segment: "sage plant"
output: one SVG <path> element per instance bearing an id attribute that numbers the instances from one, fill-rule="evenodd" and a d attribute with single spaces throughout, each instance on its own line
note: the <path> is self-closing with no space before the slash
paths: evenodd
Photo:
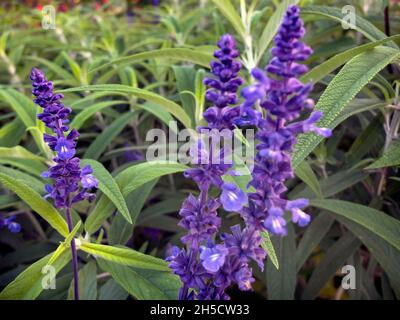
<path id="1" fill-rule="evenodd" d="M 311 217 L 301 210 L 308 205 L 307 199 L 285 200 L 285 181 L 294 177 L 290 154 L 296 141 L 296 134 L 313 131 L 326 137 L 330 135 L 330 130 L 314 126 L 322 114 L 316 111 L 306 120 L 292 122 L 300 117 L 302 110 L 313 108 L 313 101 L 307 97 L 312 88 L 312 84 L 303 84 L 296 78 L 307 72 L 307 67 L 299 63 L 307 59 L 312 52 L 310 48 L 300 41 L 305 31 L 296 6 L 289 6 L 275 40 L 275 47 L 271 50 L 272 58 L 265 70 L 255 69 L 251 72 L 257 83 L 242 89 L 244 101 L 240 106 L 233 107 L 229 106 L 238 103 L 237 90 L 242 83 L 241 78 L 235 78 L 240 69 L 240 62 L 232 59 L 239 57 L 232 36 L 224 35 L 218 43 L 220 49 L 213 54 L 218 60 L 211 63 L 212 73 L 217 77 L 204 80 L 206 85 L 212 87 L 207 91 L 206 98 L 214 104 L 203 114 L 211 130 L 233 129 L 235 124 L 241 126 L 253 125 L 258 129 L 256 137 L 259 141 L 250 185 L 257 191 L 249 194 L 248 206 L 242 207 L 248 200 L 235 184 L 221 182 L 221 176 L 227 172 L 227 167 L 211 165 L 189 169 L 186 174 L 197 182 L 201 191 L 199 201 L 190 195 L 179 214 L 183 217 L 180 225 L 189 230 L 189 234 L 182 238 L 182 242 L 191 244 L 187 251 L 174 248 L 170 266 L 176 274 L 180 275 L 184 285 L 180 298 L 194 298 L 197 291 L 197 299 L 230 299 L 225 290 L 235 282 L 241 290 L 250 290 L 253 281 L 252 268 L 248 265 L 253 259 L 263 271 L 266 253 L 261 247 L 262 239 L 261 232 L 267 230 L 278 235 L 286 235 L 285 221 L 283 217 L 285 211 L 291 211 L 293 222 L 305 227 L 309 222 Z M 247 225 L 242 229 L 239 225 L 231 226 L 231 233 L 221 234 L 221 242 L 217 243 L 211 236 L 217 233 L 220 223 L 216 211 L 221 202 L 226 210 L 239 212 Z M 219 199 L 207 199 L 207 190 L 211 183 L 223 190 Z M 262 112 L 252 108 L 257 102 L 263 108 Z M 200 151 L 200 158 L 204 157 L 206 151 Z M 196 259 L 200 252 L 201 265 Z"/>
<path id="2" fill-rule="evenodd" d="M 76 149 L 76 141 L 79 135 L 78 130 L 68 128 L 68 117 L 71 112 L 70 108 L 65 107 L 61 100 L 64 95 L 55 93 L 53 83 L 47 80 L 43 72 L 36 68 L 33 68 L 30 75 L 32 83 L 32 92 L 35 97 L 34 102 L 44 110 L 37 116 L 52 132 L 52 134 L 44 133 L 44 140 L 48 145 L 56 154 L 53 159 L 54 165 L 50 166 L 49 170 L 41 174 L 45 178 L 51 178 L 54 182 L 52 185 L 48 184 L 45 187 L 47 193 L 45 197 L 53 199 L 55 207 L 65 210 L 69 232 L 73 231 L 72 213 L 71 215 L 72 205 L 86 199 L 90 202 L 96 197 L 92 190 L 98 187 L 98 180 L 92 175 L 93 171 L 89 165 L 82 168 L 80 166 L 80 159 L 75 157 Z M 74 299 L 79 300 L 78 275 L 78 261 L 75 240 L 71 239 L 71 245 L 74 280 Z"/>

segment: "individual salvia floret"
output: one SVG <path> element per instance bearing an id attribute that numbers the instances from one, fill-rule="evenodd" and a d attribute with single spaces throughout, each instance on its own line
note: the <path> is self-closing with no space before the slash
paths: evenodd
<path id="1" fill-rule="evenodd" d="M 296 78 L 309 71 L 307 67 L 299 62 L 306 61 L 312 52 L 311 48 L 301 41 L 305 31 L 297 6 L 289 6 L 274 41 L 275 45 L 271 51 L 272 58 L 264 71 L 256 68 L 251 72 L 257 83 L 242 90 L 242 95 L 245 99 L 244 106 L 251 107 L 258 101 L 267 116 L 257 119 L 258 131 L 256 137 L 259 141 L 252 178 L 250 184 L 257 190 L 249 196 L 249 206 L 242 210 L 242 215 L 248 226 L 261 230 L 265 228 L 274 234 L 283 235 L 287 233 L 285 220 L 283 216 L 286 211 L 292 212 L 292 221 L 301 226 L 306 226 L 311 218 L 302 209 L 308 206 L 308 199 L 287 200 L 284 196 L 286 190 L 285 183 L 288 179 L 293 178 L 294 174 L 291 163 L 291 153 L 296 142 L 296 135 L 311 131 L 326 137 L 330 136 L 332 130 L 316 126 L 316 122 L 321 118 L 322 113 L 318 111 L 311 113 L 309 118 L 301 121 L 293 122 L 298 119 L 303 111 L 312 109 L 314 105 L 313 100 L 307 96 L 312 89 L 312 83 L 304 84 Z"/>
<path id="2" fill-rule="evenodd" d="M 68 119 L 71 109 L 64 106 L 61 100 L 64 95 L 54 93 L 54 88 L 53 83 L 47 80 L 42 72 L 38 68 L 33 68 L 30 77 L 32 84 L 32 92 L 35 97 L 34 102 L 44 109 L 42 113 L 38 114 L 38 118 L 49 128 L 52 130 L 53 134 L 44 133 L 44 140 L 56 155 L 53 159 L 55 163 L 48 171 L 42 174 L 43 177 L 53 179 L 54 185 L 46 185 L 47 198 L 52 198 L 57 208 L 70 208 L 72 204 L 86 199 L 90 201 L 94 199 L 94 194 L 90 190 L 98 187 L 98 182 L 92 174 L 93 170 L 90 166 L 80 167 L 80 159 L 75 157 L 76 149 L 76 141 L 80 134 L 75 129 L 69 130 Z"/>
<path id="3" fill-rule="evenodd" d="M 21 230 L 21 226 L 19 223 L 15 222 L 16 216 L 17 215 L 11 215 L 7 217 L 0 216 L 0 229 L 5 228 L 6 228 L 12 233 L 19 233 Z"/>

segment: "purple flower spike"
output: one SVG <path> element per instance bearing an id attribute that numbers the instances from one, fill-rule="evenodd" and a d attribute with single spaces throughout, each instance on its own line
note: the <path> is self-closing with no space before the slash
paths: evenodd
<path id="1" fill-rule="evenodd" d="M 242 208 L 247 202 L 247 197 L 243 191 L 238 188 L 235 184 L 231 183 L 224 183 L 222 186 L 222 190 L 223 190 L 220 196 L 220 200 L 222 204 L 224 209 L 227 211 L 235 212 L 239 212 Z"/>
<path id="2" fill-rule="evenodd" d="M 38 114 L 38 118 L 45 123 L 45 125 L 53 131 L 54 135 L 44 134 L 44 140 L 52 150 L 56 152 L 54 160 L 56 164 L 51 167 L 41 175 L 46 178 L 50 178 L 54 180 L 54 185 L 46 185 L 45 189 L 47 193 L 46 198 L 53 198 L 56 208 L 70 208 L 73 203 L 86 199 L 92 201 L 95 195 L 87 190 L 97 188 L 99 184 L 92 174 L 92 169 L 88 166 L 81 170 L 80 165 L 80 159 L 75 157 L 76 151 L 76 140 L 80 134 L 73 128 L 67 135 L 66 132 L 70 129 L 67 125 L 69 116 L 71 109 L 65 107 L 61 101 L 63 95 L 54 93 L 54 86 L 39 69 L 33 67 L 30 77 L 32 81 L 32 92 L 35 97 L 34 102 L 43 108 L 43 112 Z M 79 185 L 80 181 L 81 187 Z"/>
<path id="3" fill-rule="evenodd" d="M 255 69 L 251 72 L 257 83 L 242 90 L 242 95 L 245 100 L 243 104 L 249 108 L 258 103 L 265 111 L 266 116 L 257 120 L 258 131 L 255 137 L 259 140 L 252 178 L 250 183 L 257 191 L 249 195 L 249 207 L 242 210 L 242 215 L 248 226 L 260 231 L 267 230 L 277 235 L 287 235 L 286 222 L 283 216 L 285 210 L 292 212 L 292 221 L 302 227 L 307 225 L 310 221 L 310 216 L 301 210 L 308 205 L 308 201 L 304 199 L 290 201 L 286 200 L 284 194 L 287 190 L 285 184 L 286 180 L 294 177 L 291 161 L 291 153 L 296 142 L 296 134 L 308 132 L 313 132 L 326 137 L 330 136 L 331 130 L 327 128 L 320 128 L 315 125 L 322 118 L 322 112 L 318 111 L 313 112 L 308 119 L 292 122 L 299 118 L 303 110 L 311 110 L 314 106 L 314 102 L 308 96 L 312 88 L 311 83 L 304 84 L 297 78 L 308 71 L 307 66 L 300 64 L 309 57 L 313 50 L 301 41 L 305 33 L 298 6 L 289 6 L 274 41 L 275 45 L 271 50 L 272 57 L 265 70 Z"/>
<path id="4" fill-rule="evenodd" d="M 241 68 L 241 63 L 235 59 L 240 55 L 236 48 L 236 44 L 234 39 L 231 35 L 227 34 L 221 37 L 217 44 L 220 50 L 215 51 L 214 56 L 219 60 L 210 62 L 211 70 L 214 77 L 204 79 L 204 84 L 210 87 L 206 93 L 206 99 L 214 104 L 203 114 L 208 123 L 208 128 L 213 129 L 213 128 L 222 130 L 223 128 L 233 129 L 233 119 L 237 118 L 239 114 L 239 109 L 230 107 L 238 102 L 237 91 L 239 87 L 243 84 L 243 79 L 237 76 Z"/>
<path id="5" fill-rule="evenodd" d="M 196 248 L 199 246 L 200 242 L 210 240 L 211 236 L 217 231 L 221 223 L 220 219 L 217 215 L 217 208 L 219 207 L 219 203 L 215 200 L 211 198 L 205 203 L 196 198 L 192 195 L 190 195 L 185 201 L 179 213 L 182 218 L 179 225 L 189 231 L 189 233 L 182 237 L 182 242 L 187 243 Z"/>
<path id="6" fill-rule="evenodd" d="M 67 125 L 69 122 L 68 117 L 71 112 L 70 108 L 65 107 L 61 100 L 64 95 L 53 93 L 54 86 L 39 69 L 33 68 L 30 75 L 32 83 L 32 92 L 35 97 L 34 102 L 43 108 L 43 112 L 37 115 L 38 119 L 42 121 L 46 126 L 52 130 L 53 135 L 45 134 L 43 138 L 51 150 L 55 151 L 57 155 L 52 159 L 55 163 L 48 171 L 42 174 L 43 177 L 54 179 L 54 185 L 46 185 L 45 189 L 47 193 L 44 198 L 52 198 L 56 207 L 64 209 L 66 214 L 69 233 L 73 230 L 73 225 L 71 213 L 71 209 L 73 204 L 84 200 L 93 201 L 95 197 L 94 193 L 90 192 L 90 189 L 97 188 L 98 184 L 97 180 L 91 175 L 92 171 L 91 167 L 80 168 L 80 159 L 75 157 L 76 151 L 76 143 L 79 133 L 74 128 L 67 133 L 70 129 Z M 77 257 L 75 240 L 71 239 L 72 260 L 74 283 L 74 299 L 79 301 L 78 257 Z M 17 230 L 14 226 L 13 230 Z"/>
<path id="7" fill-rule="evenodd" d="M 230 298 L 224 291 L 232 284 L 237 283 L 242 290 L 249 290 L 253 281 L 251 269 L 248 264 L 249 259 L 255 260 L 260 266 L 265 254 L 264 250 L 260 248 L 261 238 L 257 231 L 248 229 L 235 231 L 235 235 L 223 235 L 220 243 L 216 243 L 216 234 L 221 224 L 221 220 L 217 214 L 217 210 L 222 203 L 225 210 L 239 212 L 247 201 L 245 193 L 237 188 L 234 184 L 224 183 L 221 177 L 231 171 L 232 163 L 225 161 L 228 156 L 225 150 L 216 148 L 213 143 L 214 133 L 221 137 L 226 133 L 230 139 L 237 120 L 243 124 L 255 124 L 254 118 L 259 118 L 262 114 L 244 106 L 232 106 L 238 103 L 237 91 L 244 81 L 237 76 L 242 65 L 236 59 L 239 55 L 233 37 L 229 35 L 223 35 L 218 42 L 219 49 L 215 51 L 214 56 L 218 59 L 210 64 L 213 76 L 204 80 L 205 85 L 209 87 L 205 98 L 213 104 L 202 115 L 209 125 L 203 128 L 211 129 L 208 137 L 210 145 L 207 150 L 204 142 L 200 139 L 190 150 L 190 155 L 195 166 L 185 171 L 185 177 L 190 178 L 196 182 L 200 191 L 198 198 L 191 195 L 185 201 L 179 213 L 182 218 L 179 225 L 188 231 L 181 239 L 186 246 L 186 250 L 175 248 L 167 259 L 169 266 L 182 280 L 183 285 L 179 292 L 179 299 L 221 300 Z M 208 196 L 208 191 L 212 186 L 222 191 L 219 198 L 214 199 Z"/>

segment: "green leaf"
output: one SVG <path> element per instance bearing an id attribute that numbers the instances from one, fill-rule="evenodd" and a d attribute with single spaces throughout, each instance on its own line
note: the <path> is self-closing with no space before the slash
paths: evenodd
<path id="1" fill-rule="evenodd" d="M 399 250 L 400 250 L 400 221 L 380 211 L 366 206 L 345 201 L 339 200 L 323 199 L 325 200 L 310 200 L 310 205 L 326 210 L 335 214 L 336 215 L 344 217 L 359 224 L 375 234 L 385 240 Z"/>
<path id="2" fill-rule="evenodd" d="M 0 89 L 0 95 L 5 102 L 7 102 L 10 107 L 15 111 L 18 116 L 22 121 L 26 127 L 35 126 L 35 116 L 36 106 L 31 100 L 29 104 L 22 104 L 17 98 L 22 94 L 17 91 L 13 89 Z M 23 98 L 27 99 L 24 95 Z"/>
<path id="3" fill-rule="evenodd" d="M 85 79 L 81 76 L 83 76 L 82 71 L 79 65 L 65 52 L 61 52 L 61 56 L 66 60 L 76 80 L 80 83 L 85 82 Z"/>
<path id="4" fill-rule="evenodd" d="M 97 272 L 97 267 L 95 261 L 89 261 L 84 267 L 80 269 L 78 274 L 78 278 L 79 300 L 96 300 L 97 296 L 97 278 L 96 280 Z M 74 286 L 74 282 L 72 280 L 71 283 L 68 294 L 68 299 L 71 300 L 73 299 Z"/>
<path id="5" fill-rule="evenodd" d="M 19 144 L 25 134 L 25 128 L 22 122 L 19 118 L 15 118 L 14 120 L 3 125 L 0 129 L 0 145 L 4 147 L 11 147 L 16 145 Z"/>
<path id="6" fill-rule="evenodd" d="M 190 128 L 191 126 L 191 121 L 189 117 L 185 112 L 179 105 L 172 101 L 167 99 L 162 96 L 149 91 L 143 89 L 135 88 L 123 85 L 113 84 L 104 84 L 102 85 L 94 85 L 84 86 L 62 90 L 58 92 L 68 92 L 91 91 L 106 91 L 121 92 L 132 95 L 137 97 L 160 105 L 167 111 L 177 118 L 185 127 Z"/>
<path id="7" fill-rule="evenodd" d="M 116 59 L 109 62 L 93 69 L 88 73 L 90 74 L 112 66 L 122 66 L 133 63 L 138 61 L 157 58 L 163 58 L 189 62 L 203 66 L 208 67 L 211 60 L 212 56 L 203 52 L 199 50 L 195 50 L 187 48 L 164 48 L 140 53 Z"/>
<path id="8" fill-rule="evenodd" d="M 382 103 L 366 104 L 359 104 L 361 105 L 351 103 L 342 111 L 341 115 L 337 118 L 337 122 L 340 123 L 352 116 L 366 111 L 371 111 L 371 110 L 383 108 L 387 106 L 387 103 L 383 102 Z"/>
<path id="9" fill-rule="evenodd" d="M 400 39 L 400 35 L 397 35 L 390 37 L 362 45 L 350 49 L 340 53 L 329 59 L 319 64 L 307 73 L 301 77 L 300 81 L 305 82 L 311 81 L 314 83 L 316 83 L 322 79 L 327 75 L 345 63 L 349 60 L 357 55 L 375 47 L 382 44 L 386 43 L 391 40 L 395 40 Z"/>
<path id="10" fill-rule="evenodd" d="M 67 247 L 69 247 L 72 240 L 75 236 L 79 230 L 82 224 L 82 221 L 78 221 L 78 222 L 73 229 L 68 235 L 65 239 L 64 242 Z"/>
<path id="11" fill-rule="evenodd" d="M 132 225 L 132 220 L 126 203 L 121 191 L 118 185 L 114 179 L 104 166 L 100 163 L 94 160 L 87 159 L 83 159 L 82 162 L 83 166 L 90 165 L 94 172 L 94 176 L 99 182 L 99 188 L 111 201 L 116 207 L 125 219 Z"/>
<path id="12" fill-rule="evenodd" d="M 98 300 L 126 300 L 126 299 L 129 295 L 127 291 L 120 286 L 115 280 L 111 278 L 100 288 Z M 102 267 L 105 260 L 99 260 L 99 266 L 104 270 L 106 269 Z"/>
<path id="13" fill-rule="evenodd" d="M 400 56 L 400 51 L 387 47 L 378 47 L 363 53 L 356 56 L 347 63 L 334 78 L 330 83 L 320 98 L 315 109 L 323 112 L 323 117 L 317 124 L 322 127 L 334 128 L 338 124 L 336 120 L 338 118 L 345 107 L 368 82 L 381 70 L 392 61 Z M 293 156 L 293 165 L 295 169 L 307 156 L 324 138 L 311 133 L 299 135 Z"/>
<path id="14" fill-rule="evenodd" d="M 36 191 L 40 194 L 44 193 L 45 189 L 44 184 L 41 180 L 38 179 L 33 176 L 19 170 L 4 166 L 0 166 L 0 172 L 19 180 L 23 181 L 25 181 L 23 182 Z"/>
<path id="15" fill-rule="evenodd" d="M 67 247 L 64 242 L 62 243 L 61 243 L 53 253 L 47 263 L 47 265 L 51 266 L 52 265 L 57 261 L 62 254 L 67 250 Z"/>
<path id="16" fill-rule="evenodd" d="M 44 165 L 46 159 L 42 157 L 36 155 L 32 153 L 24 148 L 20 146 L 17 146 L 9 148 L 4 147 L 0 147 L 0 163 L 8 164 L 16 167 L 31 173 L 38 176 L 48 168 Z"/>
<path id="17" fill-rule="evenodd" d="M 79 230 L 82 224 L 82 221 L 79 221 L 73 229 L 67 236 L 63 242 L 59 245 L 52 255 L 47 264 L 49 265 L 53 265 L 55 261 L 57 261 L 59 258 L 64 252 L 66 249 L 70 248 L 70 244 L 72 240 L 75 236 Z"/>
<path id="18" fill-rule="evenodd" d="M 48 148 L 45 146 L 41 132 L 38 128 L 37 125 L 36 112 L 40 107 L 36 106 L 33 101 L 20 92 L 13 89 L 0 89 L 0 95 L 11 107 L 17 114 L 19 118 L 30 132 L 35 141 L 36 145 L 46 154 L 48 152 Z M 37 128 L 38 130 L 33 129 Z"/>
<path id="19" fill-rule="evenodd" d="M 279 270 L 279 262 L 273 245 L 268 232 L 262 232 L 261 234 L 263 238 L 263 243 L 262 241 L 261 245 L 265 251 L 268 255 L 276 269 Z"/>
<path id="20" fill-rule="evenodd" d="M 142 300 L 176 300 L 178 297 L 178 291 L 181 286 L 181 283 L 178 277 L 169 271 L 161 272 L 163 271 L 146 270 L 120 265 L 114 263 L 99 259 L 99 266 L 105 271 L 110 273 L 115 280 L 120 285 L 133 296 L 137 299 Z"/>
<path id="21" fill-rule="evenodd" d="M 63 68 L 57 64 L 46 59 L 44 59 L 39 57 L 35 57 L 31 56 L 33 57 L 25 57 L 25 59 L 35 61 L 45 66 L 52 71 L 59 77 L 64 80 L 66 80 L 71 84 L 77 84 L 77 82 L 72 74 L 68 72 Z"/>
<path id="22" fill-rule="evenodd" d="M 358 134 L 356 138 L 348 150 L 346 154 L 346 161 L 348 164 L 353 166 L 361 162 L 362 158 L 375 149 L 379 150 L 380 146 L 384 144 L 383 139 L 381 132 L 383 131 L 382 124 L 382 116 L 379 112 L 378 114 L 368 121 L 365 128 L 362 132 Z"/>
<path id="23" fill-rule="evenodd" d="M 32 300 L 39 296 L 39 295 L 43 290 L 42 282 L 45 276 L 49 277 L 50 276 L 44 268 L 53 254 L 51 253 L 31 265 L 20 274 L 18 275 L 16 279 L 9 284 L 7 286 L 0 294 L 0 300 Z M 71 251 L 66 250 L 53 262 L 52 267 L 54 267 L 55 272 L 54 276 L 71 260 Z"/>
<path id="24" fill-rule="evenodd" d="M 258 41 L 258 53 L 256 61 L 257 62 L 260 60 L 279 28 L 282 19 L 286 12 L 289 5 L 297 4 L 300 0 L 283 0 L 278 6 L 268 21 L 267 25 L 265 26 L 261 35 Z"/>
<path id="25" fill-rule="evenodd" d="M 118 100 L 114 101 L 105 101 L 97 103 L 86 108 L 75 116 L 73 120 L 70 125 L 71 128 L 76 128 L 74 129 L 79 130 L 85 122 L 88 119 L 98 112 L 105 108 L 115 105 L 122 104 L 127 104 L 127 101 L 121 100 Z"/>
<path id="26" fill-rule="evenodd" d="M 141 253 L 132 249 L 123 248 L 91 243 L 87 242 L 81 242 L 80 249 L 90 254 L 100 258 L 120 264 L 134 267 L 142 269 L 154 270 L 163 271 L 170 271 L 165 261 L 155 257 Z"/>
<path id="27" fill-rule="evenodd" d="M 386 167 L 396 166 L 400 165 L 400 140 L 396 140 L 391 143 L 391 144 L 385 153 L 379 159 L 374 162 L 369 166 L 365 169 L 374 169 Z"/>
<path id="28" fill-rule="evenodd" d="M 232 25 L 236 31 L 242 38 L 243 40 L 245 37 L 245 30 L 244 26 L 240 17 L 237 13 L 234 6 L 233 5 L 230 0 L 213 0 L 214 3 L 225 17 Z"/>
<path id="29" fill-rule="evenodd" d="M 86 151 L 83 158 L 88 158 L 96 160 L 100 157 L 109 144 L 124 128 L 138 113 L 136 112 L 128 112 L 123 114 L 117 119 L 113 122 L 100 134 L 96 138 L 91 144 Z"/>
<path id="30" fill-rule="evenodd" d="M 200 69 L 196 71 L 195 82 L 195 94 L 196 100 L 195 119 L 194 124 L 197 125 L 201 120 L 203 116 L 205 100 L 206 89 L 207 89 L 203 82 L 206 73 L 204 69 Z"/>
<path id="31" fill-rule="evenodd" d="M 168 199 L 163 200 L 154 204 L 147 206 L 141 213 L 138 217 L 136 223 L 139 224 L 148 220 L 154 218 L 170 213 L 178 212 L 182 205 L 182 203 L 185 199 L 183 194 L 176 197 L 168 197 Z"/>
<path id="32" fill-rule="evenodd" d="M 170 126 L 170 122 L 174 120 L 170 113 L 164 109 L 163 108 L 163 107 L 157 104 L 147 102 L 136 106 L 141 109 L 145 110 L 158 118 L 168 126 L 174 132 L 176 132 L 176 128 L 173 127 L 175 126 Z"/>
<path id="33" fill-rule="evenodd" d="M 296 168 L 295 172 L 296 176 L 304 182 L 315 194 L 318 198 L 322 198 L 323 197 L 321 187 L 319 183 L 318 179 L 315 174 L 308 162 L 304 161 Z"/>
<path id="34" fill-rule="evenodd" d="M 296 247 L 293 224 L 289 224 L 287 229 L 289 234 L 285 237 L 278 237 L 276 236 L 272 237 L 272 242 L 276 252 L 280 268 L 279 270 L 276 269 L 271 260 L 267 260 L 266 277 L 268 299 L 273 300 L 290 300 L 294 299 L 294 294 L 296 283 L 296 264 L 293 258 L 295 253 Z"/>
<path id="35" fill-rule="evenodd" d="M 196 107 L 196 102 L 193 96 L 184 92 L 185 91 L 194 92 L 195 88 L 194 89 L 195 83 L 196 71 L 194 67 L 184 66 L 174 66 L 173 69 L 175 74 L 179 95 L 182 105 L 182 106 L 185 111 L 190 117 L 192 123 L 195 123 L 195 115 L 194 115 Z"/>
<path id="36" fill-rule="evenodd" d="M 372 232 L 358 224 L 346 218 L 337 216 L 338 221 L 345 225 L 353 234 L 357 236 L 368 249 L 372 255 L 378 262 L 384 270 L 388 276 L 390 280 L 392 287 L 396 293 L 397 297 L 400 297 L 400 279 L 398 275 L 398 270 L 400 270 L 400 251 L 380 237 L 376 235 Z"/>
<path id="37" fill-rule="evenodd" d="M 357 250 L 361 243 L 351 232 L 347 232 L 336 242 L 328 250 L 322 260 L 315 269 L 303 293 L 302 298 L 306 300 L 315 298 L 330 278 L 332 278 L 338 269 L 343 266 L 347 259 Z"/>
<path id="38" fill-rule="evenodd" d="M 45 200 L 33 189 L 20 180 L 16 179 L 3 173 L 0 173 L 0 182 L 7 188 L 11 190 L 27 204 L 32 210 L 36 212 L 44 219 L 55 229 L 62 235 L 66 236 L 69 234 L 67 225 L 65 221 L 59 213 L 50 203 Z"/>
<path id="39" fill-rule="evenodd" d="M 343 170 L 332 175 L 327 178 L 320 181 L 320 185 L 322 190 L 323 198 L 328 198 L 333 196 L 339 193 L 364 180 L 368 177 L 368 173 L 361 171 L 357 171 Z M 314 198 L 314 193 L 308 188 L 306 188 L 300 192 L 296 192 L 295 193 L 296 189 L 289 193 L 289 198 L 293 199 L 301 197 L 302 198 L 307 198 L 311 199 Z"/>
<path id="40" fill-rule="evenodd" d="M 305 232 L 297 248 L 295 258 L 297 267 L 296 268 L 298 272 L 306 261 L 312 252 L 322 240 L 331 227 L 335 219 L 330 215 L 326 213 L 321 213 L 312 220 L 311 224 L 307 227 Z"/>
<path id="41" fill-rule="evenodd" d="M 189 167 L 183 164 L 178 163 L 170 161 L 151 161 L 131 166 L 119 173 L 116 179 L 121 188 L 124 195 L 129 193 L 133 191 L 137 188 L 145 183 L 165 175 L 184 171 L 188 169 Z"/>
<path id="42" fill-rule="evenodd" d="M 342 23 L 343 21 L 343 14 L 341 9 L 333 7 L 321 6 L 306 6 L 301 9 L 301 15 L 310 15 L 319 16 L 333 20 Z M 374 41 L 386 38 L 386 35 L 367 20 L 357 15 L 356 14 L 356 19 L 355 28 L 358 32 L 362 33 L 365 37 L 372 41 Z M 389 45 L 393 48 L 398 49 L 395 43 L 391 42 L 390 41 Z"/>
<path id="43" fill-rule="evenodd" d="M 134 225 L 139 214 L 147 200 L 151 192 L 159 179 L 155 179 L 151 181 L 146 183 L 138 188 L 132 192 L 127 196 L 127 204 L 129 209 L 131 220 L 132 218 L 133 223 L 129 224 L 122 217 L 119 213 L 116 214 L 112 221 L 108 234 L 108 238 L 109 244 L 115 245 L 116 244 L 125 244 L 132 236 L 134 229 Z"/>
<path id="44" fill-rule="evenodd" d="M 46 159 L 42 157 L 36 155 L 21 146 L 14 146 L 16 147 L 8 148 L 4 147 L 0 147 L 0 157 L 4 157 L 17 158 L 33 160 L 38 161 L 42 163 L 45 163 Z"/>
<path id="45" fill-rule="evenodd" d="M 148 162 L 130 166 L 126 169 L 117 175 L 115 179 L 124 197 L 128 195 L 137 188 L 148 182 L 165 175 L 185 171 L 188 167 L 179 163 L 163 162 L 158 161 L 156 162 Z M 105 219 L 112 215 L 114 208 L 113 204 L 105 197 L 101 197 L 96 206 L 89 216 L 85 223 L 85 230 L 91 234 L 99 228 Z"/>

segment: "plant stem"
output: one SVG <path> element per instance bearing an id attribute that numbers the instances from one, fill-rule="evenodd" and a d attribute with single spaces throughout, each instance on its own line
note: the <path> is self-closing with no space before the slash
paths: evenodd
<path id="1" fill-rule="evenodd" d="M 72 260 L 73 274 L 74 300 L 79 300 L 79 286 L 78 265 L 77 252 L 76 248 L 75 239 L 71 239 L 71 244 Z M 70 207 L 69 205 L 66 209 L 67 222 L 69 231 L 70 233 L 73 229 L 73 225 L 71 211 Z"/>

